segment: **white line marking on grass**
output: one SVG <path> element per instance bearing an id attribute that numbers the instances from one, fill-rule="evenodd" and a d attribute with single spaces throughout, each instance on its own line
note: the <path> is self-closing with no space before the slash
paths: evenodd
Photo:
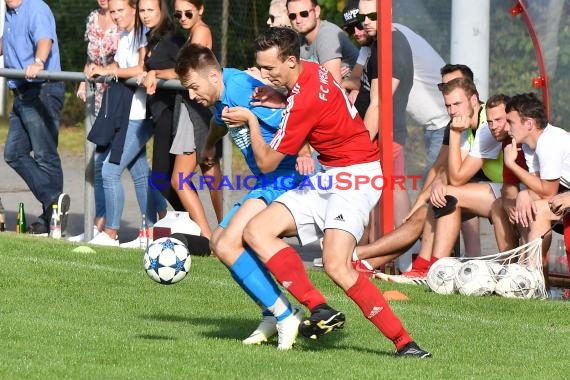
<path id="1" fill-rule="evenodd" d="M 25 257 L 14 257 L 12 258 L 21 261 L 37 263 L 47 265 L 65 266 L 75 268 L 85 269 L 92 270 L 98 270 L 111 272 L 118 273 L 135 273 L 135 271 L 126 269 L 107 266 L 96 264 L 85 264 L 71 261 L 67 261 L 34 257 L 29 256 Z"/>

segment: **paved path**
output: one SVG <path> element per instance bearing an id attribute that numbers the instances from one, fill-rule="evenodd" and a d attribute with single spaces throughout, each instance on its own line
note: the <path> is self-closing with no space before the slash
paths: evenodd
<path id="1" fill-rule="evenodd" d="M 27 219 L 29 224 L 35 221 L 36 216 L 41 213 L 41 206 L 29 190 L 23 180 L 0 158 L 0 196 L 6 211 L 7 230 L 15 231 L 17 209 L 19 202 L 24 202 Z M 85 169 L 83 156 L 62 156 L 64 175 L 64 191 L 71 196 L 71 204 L 68 225 L 68 237 L 83 232 L 84 220 L 83 216 L 84 212 L 83 204 L 84 194 L 84 175 Z M 128 172 L 123 175 L 123 183 L 125 190 L 125 205 L 120 232 L 120 242 L 130 241 L 137 236 L 140 223 L 140 215 L 134 192 L 132 181 Z M 481 231 L 482 249 L 484 254 L 496 253 L 497 249 L 491 227 L 488 221 L 481 219 Z M 304 260 L 308 263 L 320 255 L 319 243 L 314 243 L 301 249 Z M 213 229 L 216 225 L 214 213 L 208 196 L 205 191 L 200 191 L 200 195 Z M 232 201 L 238 199 L 243 193 L 236 191 L 231 193 Z M 296 245 L 296 239 L 290 239 L 291 244 Z M 4 150 L 0 149 L 1 158 Z"/>

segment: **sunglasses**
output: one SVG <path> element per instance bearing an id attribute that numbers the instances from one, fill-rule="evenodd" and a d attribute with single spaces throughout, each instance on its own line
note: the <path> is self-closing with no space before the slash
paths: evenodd
<path id="1" fill-rule="evenodd" d="M 362 30 L 363 30 L 363 26 L 361 22 L 358 22 L 358 23 L 350 25 L 344 26 L 343 29 L 346 33 L 350 35 L 354 34 L 355 30 L 355 29 Z"/>
<path id="2" fill-rule="evenodd" d="M 438 82 L 437 87 L 440 92 L 442 92 L 444 87 L 445 83 L 439 83 Z"/>
<path id="3" fill-rule="evenodd" d="M 309 12 L 315 10 L 313 9 L 309 10 L 302 11 L 296 14 L 297 13 L 289 13 L 288 16 L 291 21 L 294 21 L 297 17 L 297 15 L 301 16 L 302 18 L 306 18 L 309 16 Z"/>
<path id="4" fill-rule="evenodd" d="M 376 21 L 377 19 L 377 12 L 372 12 L 374 13 L 364 14 L 359 14 L 358 13 L 357 18 L 361 23 L 365 21 L 365 20 L 367 16 L 370 21 Z"/>
<path id="5" fill-rule="evenodd" d="M 183 14 L 184 15 L 186 19 L 192 19 L 193 15 L 193 12 L 190 10 L 186 10 L 184 11 L 177 11 L 173 13 L 173 17 L 178 20 L 182 19 Z"/>

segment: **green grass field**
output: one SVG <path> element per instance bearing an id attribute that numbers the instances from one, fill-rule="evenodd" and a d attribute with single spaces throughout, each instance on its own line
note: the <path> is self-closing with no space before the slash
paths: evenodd
<path id="1" fill-rule="evenodd" d="M 259 319 L 257 308 L 239 289 L 223 266 L 214 258 L 193 258 L 190 274 L 180 283 L 170 286 L 159 285 L 151 281 L 142 270 L 142 251 L 98 247 L 95 254 L 72 253 L 76 244 L 4 233 L 0 235 L 0 379 L 162 379 L 173 378 L 196 379 L 351 379 L 403 378 L 408 379 L 462 379 L 466 378 L 567 379 L 570 360 L 570 303 L 558 301 L 512 300 L 495 297 L 481 298 L 437 295 L 422 287 L 377 283 L 383 290 L 397 289 L 407 294 L 411 300 L 390 303 L 420 346 L 433 352 L 433 358 L 426 360 L 394 358 L 392 344 L 363 318 L 359 310 L 322 272 L 311 270 L 309 275 L 328 298 L 330 304 L 346 313 L 347 323 L 344 330 L 330 334 L 315 342 L 299 337 L 296 347 L 288 352 L 277 352 L 275 343 L 252 347 L 242 345 L 240 341 L 254 329 Z"/>

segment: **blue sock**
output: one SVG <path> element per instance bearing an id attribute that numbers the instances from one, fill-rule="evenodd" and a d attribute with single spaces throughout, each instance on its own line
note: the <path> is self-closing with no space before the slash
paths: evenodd
<path id="1" fill-rule="evenodd" d="M 234 279 L 251 298 L 264 309 L 264 316 L 268 312 L 275 316 L 277 320 L 281 320 L 292 314 L 292 307 L 275 282 L 265 267 L 248 247 L 238 258 L 229 269 Z"/>

